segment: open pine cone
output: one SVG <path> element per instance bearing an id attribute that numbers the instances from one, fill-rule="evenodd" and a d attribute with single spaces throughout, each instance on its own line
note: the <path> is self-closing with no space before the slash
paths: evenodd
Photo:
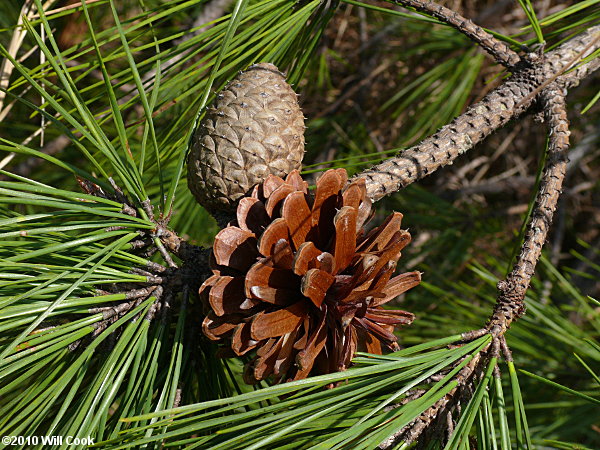
<path id="1" fill-rule="evenodd" d="M 214 242 L 211 265 L 214 274 L 202 284 L 200 293 L 209 310 L 203 324 L 203 332 L 212 340 L 226 339 L 235 354 L 242 355 L 256 349 L 256 355 L 245 369 L 245 382 L 253 383 L 273 375 L 278 382 L 301 379 L 312 373 L 327 373 L 347 369 L 357 349 L 381 355 L 381 343 L 393 350 L 398 349 L 397 338 L 393 333 L 394 326 L 411 324 L 415 316 L 407 311 L 382 309 L 382 305 L 420 283 L 420 272 L 405 273 L 392 277 L 401 251 L 410 240 L 410 233 L 400 229 L 402 214 L 391 214 L 382 225 L 365 234 L 363 227 L 371 215 L 371 202 L 362 179 L 348 185 L 345 169 L 326 171 L 318 180 L 314 196 L 308 193 L 307 184 L 295 170 L 285 180 L 273 175 L 254 188 L 252 195 L 241 200 L 237 209 L 237 221 L 218 233 Z"/>

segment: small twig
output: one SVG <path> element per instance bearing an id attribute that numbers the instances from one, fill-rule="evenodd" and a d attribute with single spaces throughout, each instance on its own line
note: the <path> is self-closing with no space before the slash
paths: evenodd
<path id="1" fill-rule="evenodd" d="M 446 434 L 448 438 L 453 434 L 454 430 L 454 421 L 451 413 L 449 411 L 446 415 Z"/>
<path id="2" fill-rule="evenodd" d="M 160 264 L 150 261 L 149 260 L 146 264 L 146 267 L 151 270 L 151 271 L 160 273 L 165 271 L 167 268 L 164 266 L 163 266 Z"/>
<path id="3" fill-rule="evenodd" d="M 501 373 L 500 369 L 498 365 L 496 365 L 493 370 L 493 374 L 494 378 L 499 379 L 501 379 Z M 498 340 L 499 342 L 499 339 Z"/>
<path id="4" fill-rule="evenodd" d="M 467 332 L 461 334 L 461 340 L 465 342 L 469 342 L 483 336 L 488 333 L 488 330 L 484 328 Z"/>
<path id="5" fill-rule="evenodd" d="M 109 177 L 108 180 L 110 184 L 113 188 L 115 192 L 113 195 L 114 199 L 119 202 L 125 204 L 123 205 L 127 205 L 131 206 L 131 202 L 128 199 L 124 194 L 120 187 L 115 182 L 112 177 Z"/>
<path id="6" fill-rule="evenodd" d="M 150 276 L 146 276 L 146 281 L 144 282 L 156 285 L 159 285 L 165 283 L 165 278 L 153 275 L 148 275 Z"/>
<path id="7" fill-rule="evenodd" d="M 156 274 L 142 269 L 137 267 L 133 267 L 130 271 L 132 273 L 142 275 L 147 277 L 150 276 L 156 276 Z"/>
<path id="8" fill-rule="evenodd" d="M 103 318 L 102 320 L 104 321 L 118 315 L 130 310 L 134 303 L 134 301 L 129 302 L 124 302 L 117 305 L 108 307 L 90 308 L 87 313 L 94 314 L 102 314 Z M 96 330 L 102 327 L 102 322 L 98 322 L 95 326 Z"/>
<path id="9" fill-rule="evenodd" d="M 513 68 L 519 64 L 522 60 L 519 55 L 515 52 L 505 43 L 499 40 L 471 21 L 452 10 L 433 2 L 417 0 L 394 0 L 397 4 L 408 7 L 431 16 L 445 23 L 458 30 L 480 46 L 488 53 L 499 63 L 509 68 Z"/>
<path id="10" fill-rule="evenodd" d="M 172 408 L 176 408 L 180 405 L 182 397 L 182 388 L 180 387 L 179 386 L 176 390 L 176 391 L 173 403 Z"/>
<path id="11" fill-rule="evenodd" d="M 512 353 L 507 344 L 505 336 L 501 336 L 499 339 L 500 347 L 502 351 L 504 358 L 506 362 L 513 362 L 513 360 Z"/>
<path id="12" fill-rule="evenodd" d="M 165 321 L 165 312 L 169 309 L 170 301 L 174 293 L 168 289 L 164 296 L 158 297 L 157 295 L 157 300 L 161 300 L 154 303 L 150 308 L 144 317 L 145 321 L 152 322 L 156 316 L 157 312 L 161 312 L 161 321 L 164 325 Z"/>
<path id="13" fill-rule="evenodd" d="M 124 203 L 122 208 L 122 212 L 133 217 L 137 217 L 137 212 L 134 208 L 129 205 L 125 203 Z"/>
<path id="14" fill-rule="evenodd" d="M 135 241 L 130 241 L 129 244 L 130 245 L 132 249 L 138 249 L 143 248 L 148 246 L 150 244 L 146 241 L 144 240 L 137 240 Z M 114 229 L 123 229 L 126 227 L 110 227 L 105 230 L 107 231 L 111 231 Z"/>
<path id="15" fill-rule="evenodd" d="M 153 247 L 147 248 L 149 249 L 140 255 L 146 258 L 149 259 L 158 251 L 158 250 L 156 246 L 151 246 Z"/>
<path id="16" fill-rule="evenodd" d="M 165 248 L 161 241 L 157 238 L 155 241 L 156 248 L 157 248 L 167 265 L 172 268 L 177 268 L 178 266 L 173 260 L 171 256 L 167 250 Z"/>

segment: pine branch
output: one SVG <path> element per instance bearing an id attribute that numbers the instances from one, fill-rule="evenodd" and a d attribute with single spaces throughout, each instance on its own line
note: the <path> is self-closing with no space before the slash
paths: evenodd
<path id="1" fill-rule="evenodd" d="M 513 320 L 525 313 L 524 297 L 533 275 L 545 241 L 561 191 L 568 160 L 567 152 L 569 147 L 569 124 L 566 111 L 566 91 L 555 82 L 542 92 L 545 119 L 548 123 L 549 131 L 548 155 L 531 219 L 525 239 L 513 269 L 506 279 L 498 283 L 499 296 L 496 307 L 488 325 L 491 335 L 498 336 L 504 334 Z"/>
<path id="2" fill-rule="evenodd" d="M 393 448 L 400 442 L 410 444 L 416 441 L 434 423 L 443 422 L 447 417 L 451 417 L 451 409 L 454 405 L 454 400 L 460 397 L 465 390 L 470 388 L 478 376 L 482 360 L 482 354 L 478 352 L 467 365 L 465 365 L 453 379 L 458 384 L 451 391 L 440 399 L 433 405 L 425 411 L 409 425 L 399 430 L 379 445 L 377 449 L 384 450 Z"/>
<path id="3" fill-rule="evenodd" d="M 485 328 L 462 334 L 463 339 L 468 342 L 485 334 L 492 334 L 493 340 L 486 352 L 489 357 L 497 358 L 501 350 L 506 361 L 512 361 L 512 355 L 506 343 L 504 335 L 512 323 L 526 312 L 524 299 L 543 247 L 561 191 L 568 161 L 567 152 L 569 148 L 569 125 L 566 109 L 566 88 L 557 82 L 552 82 L 541 94 L 544 117 L 548 124 L 549 133 L 547 158 L 528 230 L 513 269 L 506 279 L 498 283 L 499 295 L 493 312 Z M 485 366 L 481 365 L 472 371 L 467 378 L 457 379 L 458 383 L 457 388 L 424 412 L 412 425 L 381 445 L 380 448 L 389 448 L 401 440 L 407 443 L 415 442 L 422 434 L 435 428 L 444 419 L 457 404 L 461 395 L 465 395 L 465 388 L 474 383 L 485 370 Z M 495 376 L 499 376 L 497 366 Z M 469 390 L 467 397 L 472 397 Z"/>
<path id="4" fill-rule="evenodd" d="M 542 60 L 518 71 L 503 84 L 433 135 L 420 143 L 404 151 L 397 156 L 359 174 L 355 178 L 366 177 L 368 195 L 375 201 L 393 193 L 447 165 L 482 141 L 492 133 L 528 110 L 536 102 L 538 89 L 550 80 L 555 80 L 558 86 L 568 88 L 576 85 L 583 78 L 591 75 L 600 65 L 599 58 L 583 64 L 569 73 L 564 73 L 583 58 L 600 47 L 600 26 L 595 26 L 546 55 Z"/>
<path id="5" fill-rule="evenodd" d="M 552 132 L 548 160 L 530 229 L 514 270 L 499 286 L 500 293 L 497 306 L 486 328 L 463 334 L 463 338 L 468 341 L 489 332 L 497 339 L 504 334 L 512 322 L 524 312 L 523 299 L 538 260 L 558 197 L 566 165 L 566 150 L 568 146 L 568 124 L 564 108 L 567 88 L 576 85 L 580 79 L 590 75 L 600 65 L 597 59 L 586 63 L 565 74 L 576 63 L 599 47 L 600 25 L 569 41 L 539 60 L 532 59 L 521 64 L 511 63 L 516 73 L 502 85 L 434 135 L 398 156 L 360 174 L 355 178 L 366 177 L 368 194 L 374 201 L 390 194 L 447 164 L 485 138 L 494 131 L 530 108 L 537 99 L 541 100 Z M 180 290 L 185 286 L 192 291 L 209 275 L 208 262 L 209 250 L 190 245 L 167 227 L 169 219 L 155 218 L 147 200 L 141 207 L 156 227 L 149 236 L 154 242 L 140 240 L 140 247 L 151 247 L 161 253 L 170 270 L 163 285 L 172 290 Z M 426 10 L 456 27 L 478 42 L 484 41 L 483 31 L 473 25 L 465 25 L 466 19 L 444 8 L 429 3 L 410 0 L 404 4 Z M 124 205 L 124 210 L 136 211 L 125 198 L 118 198 Z M 181 268 L 170 258 L 172 253 L 183 261 Z M 514 60 L 513 56 L 505 52 L 505 62 Z M 117 196 L 121 190 L 113 185 Z M 96 195 L 107 195 L 100 191 Z"/>
<path id="6" fill-rule="evenodd" d="M 549 129 L 548 154 L 528 230 L 513 269 L 506 279 L 498 283 L 499 295 L 493 312 L 485 328 L 462 334 L 467 342 L 489 333 L 494 339 L 486 352 L 492 358 L 498 357 L 501 350 L 507 362 L 513 359 L 504 336 L 511 324 L 525 313 L 524 299 L 543 247 L 561 191 L 567 167 L 569 142 L 569 126 L 566 109 L 566 97 L 568 88 L 576 86 L 580 80 L 592 74 L 600 65 L 598 58 L 577 66 L 570 73 L 566 72 L 598 48 L 600 37 L 600 27 L 596 26 L 537 61 L 532 60 L 530 65 L 516 66 L 514 75 L 501 86 L 431 137 L 396 157 L 358 175 L 366 177 L 368 193 L 374 201 L 398 190 L 447 164 L 482 140 L 494 131 L 522 113 L 539 100 Z M 451 433 L 451 410 L 456 408 L 461 396 L 472 397 L 472 386 L 486 368 L 481 365 L 459 380 L 456 388 L 429 408 L 409 426 L 401 430 L 382 443 L 379 448 L 389 448 L 400 441 L 410 445 L 425 433 L 439 431 L 439 426 L 445 426 Z M 500 377 L 497 366 L 494 375 Z"/>
<path id="7" fill-rule="evenodd" d="M 508 68 L 514 68 L 522 61 L 521 57 L 515 52 L 505 43 L 497 39 L 482 28 L 456 12 L 434 2 L 417 0 L 393 0 L 396 4 L 425 13 L 451 26 L 467 36 L 470 39 L 478 44 L 498 62 Z"/>
<path id="8" fill-rule="evenodd" d="M 390 194 L 447 164 L 511 120 L 526 111 L 539 100 L 550 127 L 550 141 L 547 164 L 529 230 L 514 269 L 499 286 L 498 302 L 486 328 L 462 335 L 466 342 L 485 334 L 493 335 L 492 343 L 484 350 L 479 350 L 465 367 L 458 371 L 459 360 L 454 365 L 457 371 L 452 379 L 457 385 L 408 426 L 393 436 L 390 442 L 401 440 L 410 443 L 443 429 L 451 430 L 452 413 L 463 398 L 469 398 L 487 363 L 502 350 L 506 359 L 511 356 L 503 336 L 510 324 L 524 313 L 524 298 L 544 243 L 564 178 L 569 133 L 565 107 L 566 91 L 600 67 L 600 60 L 596 59 L 581 65 L 568 73 L 564 73 L 585 56 L 599 47 L 600 27 L 595 27 L 540 59 L 521 60 L 515 52 L 460 15 L 433 3 L 414 0 L 396 2 L 427 12 L 464 33 L 514 72 L 513 76 L 501 86 L 433 136 L 399 156 L 359 175 L 366 177 L 369 196 L 375 200 Z M 131 272 L 144 276 L 145 280 L 108 286 L 102 294 L 121 294 L 123 299 L 109 305 L 90 308 L 89 314 L 102 314 L 88 340 L 77 340 L 71 347 L 87 344 L 95 337 L 108 331 L 120 320 L 138 321 L 142 317 L 147 321 L 158 321 L 164 324 L 175 300 L 181 296 L 181 303 L 176 305 L 181 317 L 185 318 L 185 304 L 188 292 L 197 292 L 199 285 L 210 275 L 208 250 L 190 244 L 168 228 L 169 217 L 155 217 L 150 202 L 132 203 L 110 179 L 114 193 L 108 193 L 89 181 L 81 180 L 84 192 L 123 204 L 122 212 L 132 216 L 145 215 L 153 225 L 140 231 L 138 240 L 129 242 L 133 251 L 160 252 L 167 267 L 152 262 L 141 268 L 132 268 Z M 151 302 L 144 315 L 136 310 L 143 302 Z M 169 405 L 179 403 L 181 388 L 177 387 L 176 399 Z"/>
<path id="9" fill-rule="evenodd" d="M 495 337 L 493 348 L 499 349 L 499 341 L 512 322 L 524 313 L 523 299 L 532 277 L 544 243 L 560 191 L 566 168 L 569 130 L 564 101 L 568 87 L 574 86 L 584 77 L 591 75 L 600 65 L 597 59 L 581 64 L 569 73 L 564 73 L 600 46 L 600 26 L 596 26 L 537 60 L 516 67 L 515 74 L 502 85 L 434 135 L 402 154 L 356 176 L 366 178 L 367 193 L 373 200 L 377 200 L 398 190 L 447 164 L 482 140 L 500 127 L 529 109 L 539 98 L 550 127 L 550 143 L 547 162 L 531 224 L 520 255 L 513 271 L 506 279 L 497 285 L 500 292 L 497 305 L 486 327 L 462 335 L 466 342 L 488 333 Z M 167 248 L 184 260 L 191 259 L 207 262 L 206 250 L 195 250 L 162 224 L 157 223 L 158 236 Z"/>

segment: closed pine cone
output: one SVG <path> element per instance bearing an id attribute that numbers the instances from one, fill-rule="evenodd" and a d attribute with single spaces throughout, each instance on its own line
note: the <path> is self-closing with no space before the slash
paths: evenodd
<path id="1" fill-rule="evenodd" d="M 385 309 L 381 306 L 419 283 L 420 272 L 411 272 L 393 276 L 401 251 L 410 240 L 410 233 L 400 229 L 402 214 L 391 214 L 382 225 L 365 234 L 363 226 L 371 215 L 371 202 L 367 196 L 364 180 L 360 179 L 348 185 L 345 169 L 326 171 L 318 180 L 314 196 L 308 193 L 307 185 L 295 170 L 285 180 L 272 175 L 254 189 L 252 195 L 241 200 L 237 209 L 237 220 L 216 235 L 211 260 L 213 275 L 200 287 L 200 294 L 209 312 L 202 325 L 205 335 L 214 340 L 224 340 L 236 356 L 254 350 L 257 354 L 245 368 L 245 381 L 253 383 L 273 375 L 277 381 L 301 380 L 310 374 L 335 372 L 347 368 L 357 349 L 381 355 L 382 344 L 393 350 L 398 349 L 397 338 L 393 332 L 395 326 L 410 324 L 415 317 L 410 312 Z"/>
<path id="2" fill-rule="evenodd" d="M 304 118 L 295 93 L 287 83 L 284 77 L 273 64 L 263 63 L 252 66 L 233 79 L 218 95 L 194 134 L 188 161 L 188 186 L 198 202 L 211 212 L 233 209 L 237 200 L 248 193 L 255 185 L 265 180 L 269 174 L 283 176 L 300 167 L 304 151 Z"/>

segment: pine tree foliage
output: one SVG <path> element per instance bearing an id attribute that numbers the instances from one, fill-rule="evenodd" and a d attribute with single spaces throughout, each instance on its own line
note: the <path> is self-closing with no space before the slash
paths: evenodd
<path id="1" fill-rule="evenodd" d="M 221 16 L 185 29 L 190 17 L 201 17 L 210 3 L 202 0 L 90 0 L 64 5 L 58 1 L 13 0 L 0 4 L 0 119 L 0 395 L 0 435 L 92 436 L 104 448 L 159 448 L 165 445 L 204 448 L 376 448 L 408 428 L 436 403 L 458 392 L 464 397 L 449 436 L 446 427 L 434 427 L 418 441 L 422 447 L 458 449 L 475 448 L 595 448 L 600 442 L 594 419 L 599 412 L 600 306 L 570 279 L 580 273 L 557 267 L 550 259 L 543 258 L 526 300 L 528 311 L 506 334 L 515 361 L 483 357 L 492 339 L 488 334 L 464 344 L 461 333 L 482 327 L 496 303 L 495 283 L 502 278 L 524 235 L 514 237 L 500 218 L 483 214 L 475 203 L 455 204 L 417 185 L 382 202 L 386 208 L 404 211 L 411 227 L 429 232 L 431 238 L 406 254 L 425 275 L 422 288 L 402 301 L 419 319 L 401 334 L 404 350 L 386 355 L 358 354 L 350 370 L 283 384 L 246 386 L 241 379 L 243 360 L 218 358 L 216 345 L 201 335 L 202 310 L 192 286 L 202 282 L 167 282 L 173 271 L 161 258 L 162 243 L 157 224 L 163 224 L 190 242 L 208 247 L 219 228 L 187 190 L 184 165 L 190 136 L 216 92 L 239 72 L 254 63 L 268 60 L 287 72 L 287 79 L 310 102 L 326 97 L 336 76 L 333 60 L 345 66 L 352 63 L 323 44 L 331 23 L 354 7 L 388 35 L 399 31 L 408 35 L 389 56 L 388 64 L 414 64 L 428 56 L 419 73 L 403 71 L 376 111 L 403 126 L 384 149 L 379 148 L 349 110 L 308 120 L 305 174 L 341 166 L 353 173 L 381 161 L 430 134 L 462 112 L 478 94 L 482 76 L 504 77 L 468 38 L 431 17 L 369 1 L 235 0 Z M 580 1 L 538 18 L 534 2 L 520 0 L 529 24 L 514 36 L 487 30 L 516 50 L 545 42 L 545 52 L 600 22 L 599 0 Z M 589 279 L 600 280 L 592 248 L 585 254 L 575 254 Z M 597 112 L 598 92 L 587 89 L 583 101 L 587 117 Z M 318 156 L 331 139 L 341 143 L 336 157 L 324 161 Z M 71 21 L 85 31 L 75 39 L 55 32 Z M 478 241 L 494 242 L 495 253 L 477 252 Z M 474 371 L 482 373 L 475 383 L 460 383 Z"/>

